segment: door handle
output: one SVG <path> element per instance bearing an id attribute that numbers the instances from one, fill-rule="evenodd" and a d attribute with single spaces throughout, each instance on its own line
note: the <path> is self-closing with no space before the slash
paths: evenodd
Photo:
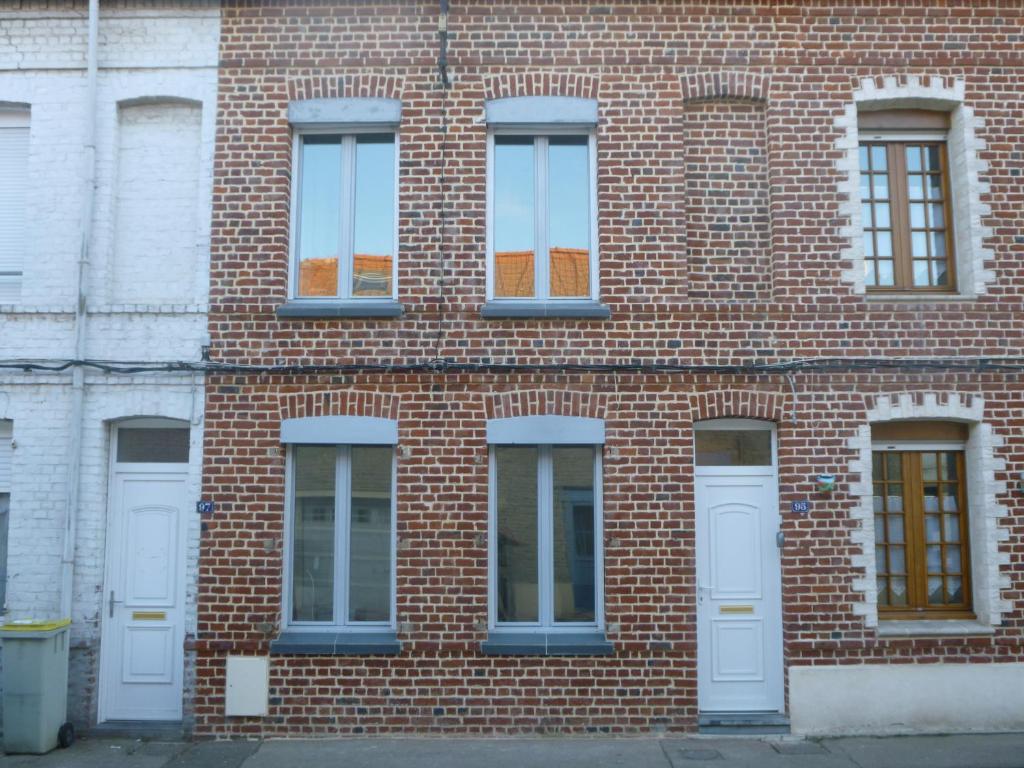
<path id="1" fill-rule="evenodd" d="M 115 600 L 115 591 L 112 589 L 109 594 L 109 617 L 113 619 L 114 613 L 114 607 L 115 603 L 121 603 L 124 601 Z"/>
<path id="2" fill-rule="evenodd" d="M 698 603 L 704 603 L 705 595 L 709 593 L 713 588 L 712 586 L 708 585 L 698 582 Z"/>

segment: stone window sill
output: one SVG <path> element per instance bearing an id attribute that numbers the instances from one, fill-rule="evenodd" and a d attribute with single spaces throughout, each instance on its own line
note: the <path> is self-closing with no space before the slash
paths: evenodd
<path id="1" fill-rule="evenodd" d="M 391 300 L 357 301 L 329 300 L 291 300 L 277 308 L 277 316 L 283 318 L 397 318 L 403 316 L 404 308 L 400 302 Z"/>
<path id="2" fill-rule="evenodd" d="M 900 293 L 868 292 L 864 295 L 869 302 L 926 303 L 959 302 L 975 301 L 978 297 L 954 293 Z"/>
<path id="3" fill-rule="evenodd" d="M 564 633 L 519 631 L 515 632 L 492 632 L 488 638 L 481 643 L 481 651 L 487 655 L 563 656 L 605 656 L 614 654 L 614 645 L 607 640 L 603 631 L 593 630 L 580 632 Z"/>
<path id="4" fill-rule="evenodd" d="M 992 635 L 995 631 L 994 627 L 975 620 L 879 620 L 878 635 L 882 637 L 909 637 Z"/>
<path id="5" fill-rule="evenodd" d="M 537 318 L 566 318 L 607 319 L 612 316 L 609 307 L 597 301 L 488 301 L 482 308 L 481 314 L 484 319 Z"/>
<path id="6" fill-rule="evenodd" d="M 271 642 L 270 651 L 271 655 L 315 655 L 319 656 L 340 655 L 398 655 L 401 651 L 401 645 L 395 632 L 390 629 L 378 632 L 308 632 L 284 631 Z"/>

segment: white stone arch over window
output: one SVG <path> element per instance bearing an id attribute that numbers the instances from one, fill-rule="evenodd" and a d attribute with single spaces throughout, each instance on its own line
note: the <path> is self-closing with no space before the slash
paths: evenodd
<path id="1" fill-rule="evenodd" d="M 995 449 L 1004 442 L 983 419 L 985 401 L 977 394 L 918 392 L 876 396 L 867 411 L 866 422 L 848 444 L 857 453 L 849 466 L 851 481 L 850 494 L 857 499 L 851 515 L 861 523 L 850 535 L 858 553 L 851 558 L 852 567 L 863 570 L 863 577 L 855 579 L 853 589 L 863 595 L 863 602 L 853 604 L 853 613 L 863 616 L 867 627 L 879 627 L 874 551 L 875 541 L 872 478 L 872 452 L 871 425 L 887 422 L 917 420 L 958 422 L 968 425 L 968 439 L 965 452 L 967 483 L 973 607 L 978 622 L 917 622 L 920 634 L 957 634 L 989 630 L 1000 625 L 1003 613 L 1011 609 L 1011 603 L 1000 594 L 1010 586 L 1009 578 L 1000 574 L 1000 567 L 1009 563 L 1009 554 L 1000 551 L 1000 544 L 1009 539 L 1009 531 L 1000 522 L 1008 513 L 1007 507 L 996 500 L 1006 489 L 1006 483 L 996 481 L 995 472 L 1005 469 L 1005 462 L 995 457 Z M 907 634 L 915 634 L 914 628 L 903 627 Z"/>
<path id="2" fill-rule="evenodd" d="M 947 112 L 950 116 L 950 126 L 947 142 L 950 171 L 958 295 L 970 297 L 982 295 L 995 277 L 994 271 L 985 266 L 993 259 L 993 252 L 984 246 L 984 241 L 992 236 L 992 229 L 982 225 L 982 218 L 990 215 L 990 206 L 981 199 L 990 188 L 978 178 L 987 171 L 987 164 L 978 157 L 986 142 L 976 136 L 984 123 L 964 101 L 965 85 L 963 79 L 950 82 L 939 76 L 924 78 L 913 76 L 874 78 L 861 80 L 861 87 L 853 92 L 853 100 L 834 123 L 842 132 L 835 145 L 843 153 L 836 165 L 840 175 L 841 215 L 849 219 L 850 225 L 842 229 L 841 234 L 849 239 L 849 244 L 842 252 L 842 257 L 851 267 L 843 271 L 842 278 L 858 294 L 865 294 L 861 207 L 859 194 L 860 174 L 858 152 L 859 139 L 858 118 L 860 113 L 888 109 L 920 109 Z"/>

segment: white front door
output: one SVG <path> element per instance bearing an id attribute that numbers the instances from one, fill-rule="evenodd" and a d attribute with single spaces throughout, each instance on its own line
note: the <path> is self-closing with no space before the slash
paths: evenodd
<path id="1" fill-rule="evenodd" d="M 188 498 L 186 465 L 174 463 L 115 464 L 111 479 L 105 589 L 103 599 L 99 705 L 99 720 L 181 720 L 183 679 L 186 518 Z"/>
<path id="2" fill-rule="evenodd" d="M 698 587 L 697 625 L 698 633 L 698 703 L 701 712 L 782 712 L 784 707 L 782 647 L 780 550 L 776 541 L 780 523 L 772 430 L 768 424 L 753 424 L 761 434 L 739 434 L 748 422 L 728 421 L 725 430 L 708 421 L 705 434 L 697 437 L 699 460 L 703 441 L 705 463 L 695 466 L 696 542 Z"/>

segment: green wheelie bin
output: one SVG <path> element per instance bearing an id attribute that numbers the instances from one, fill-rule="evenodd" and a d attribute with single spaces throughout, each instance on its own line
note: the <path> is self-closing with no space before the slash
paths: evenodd
<path id="1" fill-rule="evenodd" d="M 0 638 L 3 644 L 3 740 L 5 753 L 44 754 L 59 745 L 68 747 L 73 739 L 73 728 L 66 720 L 67 706 L 69 634 L 70 619 L 52 621 L 14 621 L 0 627 Z"/>

